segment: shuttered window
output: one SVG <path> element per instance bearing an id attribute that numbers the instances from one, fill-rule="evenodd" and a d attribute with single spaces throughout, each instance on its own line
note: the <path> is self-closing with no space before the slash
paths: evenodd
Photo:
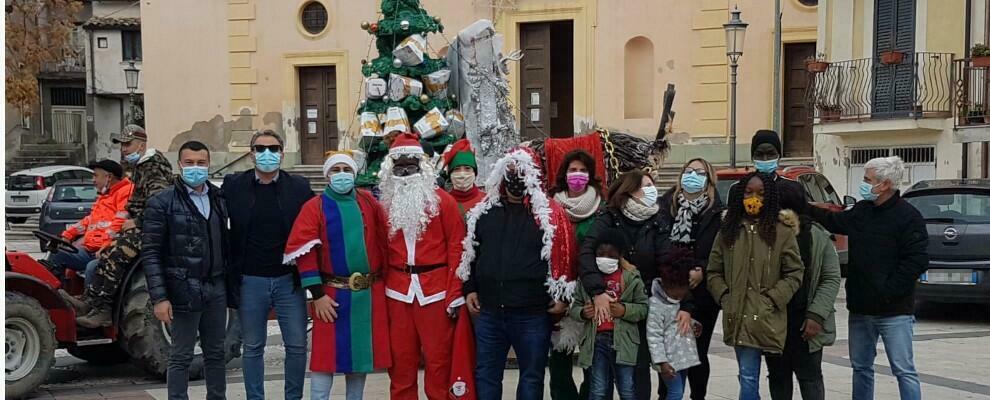
<path id="1" fill-rule="evenodd" d="M 906 116 L 913 108 L 914 89 L 912 76 L 914 55 L 915 35 L 916 0 L 875 0 L 874 59 L 874 70 L 873 111 L 875 118 Z M 880 63 L 881 55 L 890 51 L 905 53 L 903 63 L 891 65 Z"/>

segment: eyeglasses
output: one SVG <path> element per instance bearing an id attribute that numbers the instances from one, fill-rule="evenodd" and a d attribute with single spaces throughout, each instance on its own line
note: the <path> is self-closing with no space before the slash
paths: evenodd
<path id="1" fill-rule="evenodd" d="M 254 152 L 259 153 L 263 153 L 266 149 L 273 153 L 277 153 L 282 151 L 282 146 L 277 144 L 271 145 L 261 145 L 257 144 L 253 146 Z"/>
<path id="2" fill-rule="evenodd" d="M 397 176 L 406 176 L 414 174 L 420 172 L 420 168 L 419 165 L 413 164 L 408 165 L 399 165 L 393 166 L 393 174 Z"/>
<path id="3" fill-rule="evenodd" d="M 699 169 L 695 169 L 688 167 L 686 167 L 683 172 L 683 173 L 687 174 L 693 172 L 700 176 L 705 176 L 709 173 L 704 169 L 700 168 Z"/>

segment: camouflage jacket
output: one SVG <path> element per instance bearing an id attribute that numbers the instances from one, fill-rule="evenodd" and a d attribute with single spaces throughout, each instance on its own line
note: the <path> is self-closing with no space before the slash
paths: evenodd
<path id="1" fill-rule="evenodd" d="M 174 180 L 171 164 L 161 152 L 149 148 L 133 168 L 131 172 L 131 179 L 134 184 L 134 189 L 126 207 L 127 212 L 137 225 L 141 227 L 141 219 L 147 200 L 168 187 Z"/>

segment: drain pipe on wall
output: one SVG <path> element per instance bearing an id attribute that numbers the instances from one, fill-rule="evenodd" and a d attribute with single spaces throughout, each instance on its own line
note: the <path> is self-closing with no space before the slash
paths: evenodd
<path id="1" fill-rule="evenodd" d="M 782 50 L 781 27 L 781 7 L 780 0 L 775 0 L 775 6 L 774 50 L 774 58 L 773 105 L 772 117 L 773 119 L 773 129 L 783 138 L 784 134 L 781 129 L 781 82 L 782 78 L 781 73 L 781 54 Z"/>
<path id="2" fill-rule="evenodd" d="M 970 54 L 972 21 L 972 0 L 966 0 L 965 35 L 964 58 L 969 60 Z M 961 179 L 968 179 L 969 159 L 969 143 L 965 141 L 962 145 L 962 162 Z M 964 67 L 962 73 L 966 72 Z"/>

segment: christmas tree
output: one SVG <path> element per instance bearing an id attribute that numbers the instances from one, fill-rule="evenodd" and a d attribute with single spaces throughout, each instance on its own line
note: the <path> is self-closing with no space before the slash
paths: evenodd
<path id="1" fill-rule="evenodd" d="M 381 0 L 381 20 L 373 23 L 363 22 L 360 27 L 375 36 L 378 57 L 372 60 L 362 60 L 362 73 L 364 77 L 364 97 L 358 109 L 362 137 L 358 148 L 366 154 L 366 167 L 358 174 L 357 185 L 365 187 L 377 185 L 381 161 L 388 152 L 388 136 L 411 130 L 420 134 L 425 149 L 430 149 L 439 154 L 463 132 L 463 118 L 457 109 L 456 97 L 446 88 L 450 72 L 444 59 L 430 57 L 425 36 L 429 33 L 443 32 L 443 27 L 439 17 L 432 17 L 420 5 L 420 0 Z"/>

